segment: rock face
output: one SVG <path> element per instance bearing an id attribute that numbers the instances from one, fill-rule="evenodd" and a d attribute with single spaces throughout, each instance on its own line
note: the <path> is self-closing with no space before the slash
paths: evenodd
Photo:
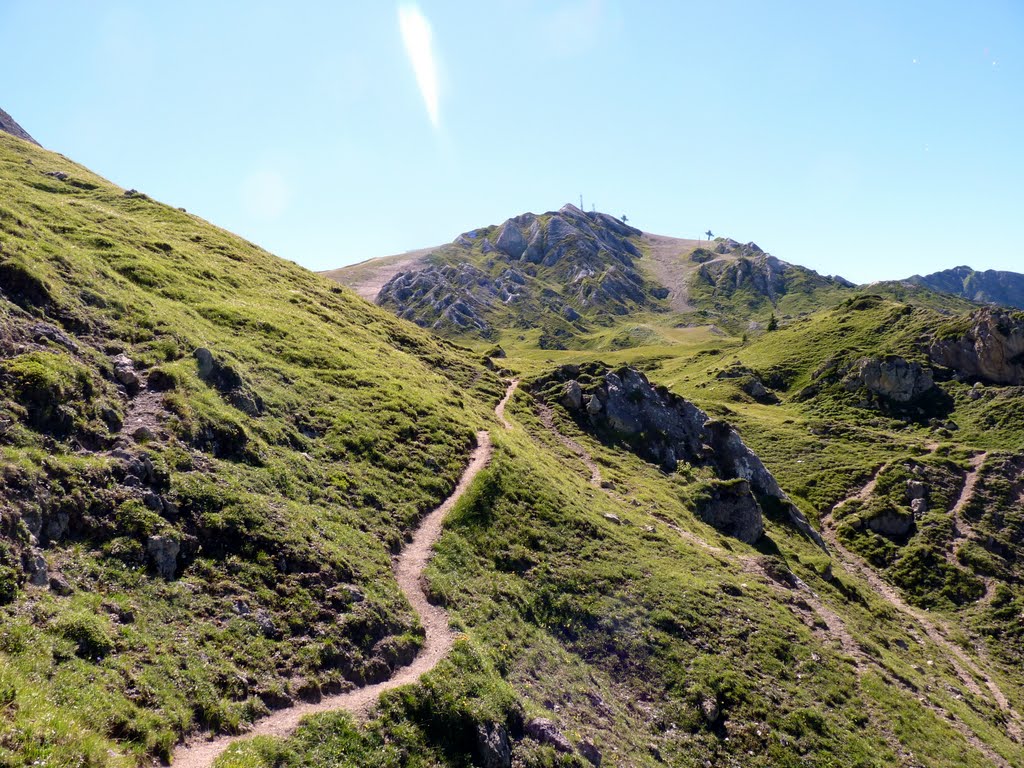
<path id="1" fill-rule="evenodd" d="M 638 455 L 661 466 L 665 472 L 675 471 L 679 462 L 714 467 L 722 481 L 709 490 L 709 499 L 698 508 L 698 513 L 710 524 L 746 542 L 756 541 L 763 532 L 761 499 L 785 510 L 791 522 L 810 538 L 824 548 L 821 538 L 789 499 L 755 453 L 748 448 L 734 429 L 724 422 L 713 420 L 693 404 L 661 387 L 653 386 L 642 373 L 633 368 L 607 369 L 597 363 L 583 366 L 564 366 L 533 386 L 542 395 L 551 390 L 581 425 L 606 440 L 626 443 Z M 573 381 L 581 388 L 581 407 L 571 408 L 576 399 L 563 396 L 574 388 Z"/>
<path id="2" fill-rule="evenodd" d="M 37 145 L 38 147 L 38 142 L 33 138 L 6 112 L 0 109 L 0 131 L 7 133 Z"/>
<path id="3" fill-rule="evenodd" d="M 844 383 L 847 390 L 854 391 L 863 387 L 876 394 L 898 403 L 909 403 L 934 389 L 933 371 L 916 362 L 910 362 L 899 356 L 891 355 L 883 357 L 865 358 L 856 363 L 853 370 Z"/>
<path id="4" fill-rule="evenodd" d="M 976 302 L 994 304 L 1017 308 L 1024 308 L 1024 274 L 1007 271 L 989 270 L 977 271 L 967 266 L 960 266 L 923 276 L 914 274 L 907 282 L 927 287 L 933 290 L 951 294 Z"/>
<path id="5" fill-rule="evenodd" d="M 146 542 L 146 550 L 156 571 L 163 579 L 170 580 L 174 578 L 177 568 L 177 558 L 180 551 L 180 545 L 178 541 L 168 536 L 158 535 L 149 536 Z"/>
<path id="6" fill-rule="evenodd" d="M 463 233 L 451 245 L 440 248 L 429 257 L 429 264 L 395 274 L 377 293 L 377 303 L 422 326 L 453 333 L 489 336 L 496 327 L 521 327 L 552 326 L 570 333 L 581 328 L 590 311 L 618 314 L 658 306 L 666 291 L 647 282 L 636 262 L 642 254 L 634 242 L 642 233 L 605 213 L 584 212 L 569 204 L 557 211 L 539 215 L 528 213 L 509 219 L 502 225 Z"/>
<path id="7" fill-rule="evenodd" d="M 870 530 L 888 537 L 901 538 L 907 535 L 914 525 L 914 519 L 912 515 L 908 515 L 893 507 L 867 520 L 867 526 Z"/>
<path id="8" fill-rule="evenodd" d="M 481 758 L 481 764 L 483 768 L 511 768 L 512 762 L 511 747 L 506 729 L 501 724 L 493 723 L 482 723 L 477 725 L 477 749 Z"/>
<path id="9" fill-rule="evenodd" d="M 960 333 L 933 341 L 930 346 L 929 353 L 934 364 L 951 369 L 962 379 L 982 381 L 993 384 L 1019 386 L 1024 385 L 1024 314 L 998 309 L 985 308 L 974 313 L 966 330 Z"/>

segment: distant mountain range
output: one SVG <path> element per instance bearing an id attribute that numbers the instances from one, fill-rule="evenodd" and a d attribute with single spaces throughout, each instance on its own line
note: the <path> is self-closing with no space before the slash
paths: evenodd
<path id="1" fill-rule="evenodd" d="M 991 270 L 977 271 L 967 266 L 959 266 L 954 268 L 933 273 L 925 276 L 915 275 L 909 278 L 906 282 L 927 287 L 933 290 L 958 296 L 977 303 L 994 304 L 1017 308 L 1024 308 L 1024 274 L 1007 271 Z"/>

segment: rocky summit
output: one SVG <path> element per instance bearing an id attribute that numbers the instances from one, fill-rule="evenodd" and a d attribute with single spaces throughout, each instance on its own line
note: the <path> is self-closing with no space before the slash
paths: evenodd
<path id="1" fill-rule="evenodd" d="M 473 333 L 492 338 L 503 325 L 526 327 L 542 318 L 555 334 L 569 335 L 593 323 L 595 311 L 621 315 L 631 311 L 659 307 L 664 294 L 648 283 L 639 267 L 640 252 L 634 241 L 641 232 L 606 214 L 584 212 L 568 204 L 558 211 L 539 216 L 524 213 L 497 226 L 466 232 L 410 270 L 399 272 L 383 285 L 376 297 L 377 303 L 418 324 L 448 333 Z"/>

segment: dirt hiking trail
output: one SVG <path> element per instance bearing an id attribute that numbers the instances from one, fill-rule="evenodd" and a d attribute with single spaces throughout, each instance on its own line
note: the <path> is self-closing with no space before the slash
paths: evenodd
<path id="1" fill-rule="evenodd" d="M 420 619 L 425 631 L 424 645 L 412 663 L 396 671 L 393 677 L 383 682 L 358 688 L 344 693 L 323 697 L 319 702 L 298 704 L 278 711 L 258 721 L 244 734 L 219 736 L 208 740 L 195 740 L 179 745 L 173 753 L 172 764 L 175 768 L 211 768 L 218 757 L 235 742 L 259 736 L 285 737 L 291 734 L 305 716 L 334 711 L 345 711 L 357 714 L 365 713 L 385 691 L 415 682 L 419 677 L 433 669 L 452 647 L 454 637 L 449 628 L 447 612 L 427 600 L 423 582 L 423 572 L 431 556 L 433 547 L 441 535 L 444 520 L 482 469 L 489 463 L 493 451 L 489 432 L 480 430 L 477 434 L 477 446 L 454 491 L 443 503 L 423 518 L 411 541 L 394 561 L 393 566 L 398 585 Z M 504 398 L 495 409 L 495 414 L 506 430 L 513 426 L 504 418 L 504 408 L 519 382 L 515 380 L 510 383 Z"/>
<path id="2" fill-rule="evenodd" d="M 1024 721 L 1012 707 L 999 685 L 961 648 L 948 638 L 949 630 L 939 618 L 909 605 L 900 596 L 895 588 L 886 582 L 862 559 L 848 550 L 839 542 L 834 526 L 834 517 L 830 516 L 827 524 L 821 526 L 822 534 L 830 546 L 834 548 L 837 558 L 846 570 L 859 576 L 880 596 L 898 611 L 914 620 L 933 643 L 946 651 L 948 660 L 963 684 L 971 693 L 981 698 L 986 698 L 977 680 L 982 681 L 991 698 L 1006 717 L 1006 729 L 1013 739 L 1019 743 L 1024 737 L 1021 726 Z M 967 474 L 962 490 L 951 512 L 956 518 L 973 495 L 979 469 L 985 458 L 983 454 L 972 461 L 972 468 Z M 868 499 L 874 488 L 880 469 L 859 492 L 834 506 L 832 513 L 852 498 Z"/>

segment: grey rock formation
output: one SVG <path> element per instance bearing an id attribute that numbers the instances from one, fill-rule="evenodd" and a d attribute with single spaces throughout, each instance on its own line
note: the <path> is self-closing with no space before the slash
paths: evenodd
<path id="1" fill-rule="evenodd" d="M 219 392 L 228 403 L 250 416 L 261 416 L 264 410 L 264 404 L 261 397 L 251 389 L 235 368 L 225 361 L 218 358 L 208 348 L 197 348 L 193 354 L 197 362 L 197 373 L 201 379 Z"/>
<path id="2" fill-rule="evenodd" d="M 0 131 L 7 133 L 37 145 L 38 147 L 38 142 L 33 138 L 6 112 L 0 109 Z"/>
<path id="3" fill-rule="evenodd" d="M 525 728 L 526 734 L 541 744 L 552 746 L 556 751 L 568 754 L 574 753 L 573 746 L 552 720 L 544 718 L 533 718 L 526 723 Z"/>
<path id="4" fill-rule="evenodd" d="M 931 391 L 934 386 L 932 371 L 916 362 L 910 362 L 899 356 L 891 355 L 884 357 L 864 358 L 857 362 L 844 384 L 847 390 L 854 391 L 863 388 L 897 403 L 908 403 Z"/>
<path id="5" fill-rule="evenodd" d="M 754 243 L 741 245 L 731 240 L 719 242 L 715 249 L 716 254 L 727 255 L 731 258 L 716 258 L 708 249 L 701 249 L 696 260 L 700 265 L 692 278 L 696 285 L 705 289 L 710 288 L 713 296 L 727 298 L 739 292 L 755 303 L 775 305 L 782 296 L 794 293 L 810 294 L 821 289 L 849 287 L 849 282 L 839 278 L 823 276 L 809 269 L 784 262 L 765 252 Z"/>
<path id="6" fill-rule="evenodd" d="M 49 582 L 49 576 L 47 563 L 42 553 L 38 548 L 33 547 L 24 553 L 25 569 L 28 577 L 28 581 L 31 585 L 41 587 L 47 586 Z"/>
<path id="7" fill-rule="evenodd" d="M 65 577 L 59 573 L 55 573 L 49 577 L 49 589 L 56 594 L 60 596 L 69 596 L 74 593 L 74 589 Z"/>
<path id="8" fill-rule="evenodd" d="M 567 410 L 574 411 L 579 410 L 582 406 L 582 389 L 576 380 L 566 382 L 562 399 L 562 403 Z"/>
<path id="9" fill-rule="evenodd" d="M 508 220 L 496 228 L 466 233 L 430 256 L 427 264 L 395 275 L 377 292 L 377 303 L 424 327 L 459 335 L 493 336 L 495 326 L 536 327 L 542 319 L 554 320 L 566 334 L 576 331 L 591 310 L 623 315 L 636 309 L 658 306 L 667 291 L 649 283 L 637 263 L 641 253 L 633 241 L 642 233 L 612 217 L 594 212 L 586 213 L 568 204 L 558 211 L 539 216 L 528 212 Z M 515 305 L 514 317 L 502 312 L 505 305 Z"/>
<path id="10" fill-rule="evenodd" d="M 146 545 L 146 551 L 158 575 L 167 580 L 173 579 L 177 569 L 177 557 L 180 551 L 180 545 L 178 541 L 168 536 L 160 535 L 154 535 L 147 538 Z"/>
<path id="11" fill-rule="evenodd" d="M 477 749 L 481 759 L 482 768 L 511 768 L 512 762 L 511 748 L 507 732 L 503 725 L 496 723 L 478 723 L 476 731 Z"/>
<path id="12" fill-rule="evenodd" d="M 764 530 L 762 510 L 752 492 L 748 481 L 741 479 L 713 484 L 706 499 L 698 503 L 697 512 L 704 521 L 723 533 L 745 542 L 756 542 L 762 535 Z"/>
<path id="13" fill-rule="evenodd" d="M 914 525 L 914 517 L 894 508 L 890 508 L 868 519 L 867 526 L 870 530 L 888 537 L 901 538 L 907 535 Z"/>
<path id="14" fill-rule="evenodd" d="M 138 375 L 135 370 L 133 361 L 126 355 L 122 353 L 114 357 L 112 361 L 115 379 L 124 386 L 131 393 L 138 391 L 140 384 L 140 380 Z"/>
<path id="15" fill-rule="evenodd" d="M 661 387 L 653 386 L 642 373 L 632 368 L 610 370 L 597 363 L 583 366 L 564 366 L 535 384 L 535 391 L 543 391 L 557 381 L 560 385 L 556 391 L 563 393 L 569 382 L 576 381 L 583 392 L 582 407 L 568 409 L 582 425 L 606 439 L 624 442 L 643 458 L 658 464 L 667 472 L 675 471 L 679 462 L 714 467 L 722 480 L 728 481 L 710 489 L 710 499 L 697 510 L 709 523 L 744 541 L 755 542 L 763 530 L 760 498 L 768 500 L 785 511 L 792 523 L 822 548 L 825 544 L 784 492 L 756 454 L 745 445 L 737 432 L 724 422 L 713 420 L 693 404 Z"/>
<path id="16" fill-rule="evenodd" d="M 588 739 L 583 738 L 577 745 L 577 748 L 581 756 L 582 756 L 596 768 L 599 768 L 602 763 L 602 755 L 599 749 Z"/>
<path id="17" fill-rule="evenodd" d="M 1024 385 L 1024 314 L 1000 309 L 985 308 L 974 313 L 967 328 L 964 332 L 948 337 L 935 339 L 930 345 L 929 352 L 933 363 L 953 370 L 962 379 L 971 380 L 975 379 L 994 384 L 1019 386 Z"/>

